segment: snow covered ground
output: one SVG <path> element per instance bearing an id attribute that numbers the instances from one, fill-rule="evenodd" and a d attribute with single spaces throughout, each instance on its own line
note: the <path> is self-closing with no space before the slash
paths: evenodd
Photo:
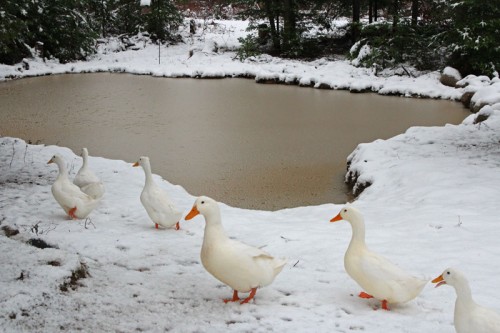
<path id="1" fill-rule="evenodd" d="M 380 310 L 378 301 L 361 299 L 356 296 L 361 290 L 343 269 L 343 257 L 352 233 L 348 222 L 329 223 L 345 203 L 338 203 L 282 210 L 274 212 L 245 210 L 221 204 L 224 228 L 231 237 L 265 249 L 275 256 L 288 258 L 288 264 L 272 285 L 258 291 L 254 302 L 244 305 L 223 303 L 221 299 L 231 296 L 231 290 L 210 276 L 201 265 L 199 257 L 204 225 L 203 217 L 181 222 L 181 230 L 155 230 L 139 200 L 144 180 L 144 173 L 129 162 L 90 157 L 90 166 L 106 184 L 106 195 L 88 220 L 69 221 L 49 190 L 57 174 L 56 166 L 46 164 L 55 152 L 66 158 L 72 177 L 80 167 L 82 159 L 65 147 L 30 145 L 17 138 L 0 137 L 0 331 L 11 332 L 97 331 L 133 332 L 352 332 L 453 332 L 454 291 L 446 287 L 435 289 L 429 284 L 415 300 L 403 305 L 392 306 L 389 312 Z M 320 60 L 310 63 L 262 57 L 259 61 L 234 62 L 234 52 L 212 53 L 197 51 L 188 60 L 188 44 L 183 48 L 165 47 L 161 66 L 154 62 L 157 48 L 149 46 L 137 51 L 101 54 L 88 63 L 65 64 L 28 60 L 31 69 L 19 71 L 17 66 L 0 66 L 0 78 L 84 71 L 121 71 L 162 76 L 234 76 L 245 75 L 289 81 L 324 83 L 334 87 L 354 88 L 367 87 L 380 93 L 399 93 L 456 99 L 467 89 L 479 90 L 477 99 L 488 104 L 477 114 L 469 116 L 461 125 L 429 128 L 415 127 L 394 138 L 360 145 L 350 156 L 350 172 L 356 175 L 359 183 L 372 183 L 353 204 L 364 213 L 368 246 L 414 274 L 431 280 L 451 265 L 461 269 L 469 279 L 476 302 L 500 310 L 500 293 L 497 288 L 500 266 L 495 264 L 500 252 L 498 243 L 500 182 L 500 104 L 495 104 L 500 95 L 498 79 L 468 78 L 468 87 L 456 89 L 439 85 L 437 72 L 415 78 L 374 76 L 369 70 L 353 67 L 348 62 Z M 180 187 L 154 176 L 177 205 L 187 213 L 196 199 Z M 41 240 L 52 247 L 43 249 L 35 247 Z M 477 117 L 487 120 L 475 124 Z"/>

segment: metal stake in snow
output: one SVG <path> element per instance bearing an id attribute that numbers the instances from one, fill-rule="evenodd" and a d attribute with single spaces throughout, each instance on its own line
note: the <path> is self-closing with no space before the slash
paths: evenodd
<path id="1" fill-rule="evenodd" d="M 157 27 L 158 47 L 158 55 L 159 65 L 161 62 L 161 42 L 159 37 L 160 35 L 160 0 L 157 0 L 157 17 L 158 23 L 157 21 L 158 27 Z M 140 6 L 145 6 L 150 7 L 151 5 L 151 0 L 140 0 Z"/>
<path id="2" fill-rule="evenodd" d="M 161 52 L 160 45 L 161 47 L 160 32 L 160 0 L 157 0 L 157 17 L 158 21 L 157 24 L 158 24 L 157 28 L 158 46 L 158 55 L 159 65 L 161 62 L 161 57 L 160 50 Z"/>

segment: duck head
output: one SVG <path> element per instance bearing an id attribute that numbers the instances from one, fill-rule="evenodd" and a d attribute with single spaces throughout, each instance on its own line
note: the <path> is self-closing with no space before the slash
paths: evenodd
<path id="1" fill-rule="evenodd" d="M 143 167 L 147 165 L 150 165 L 149 157 L 143 156 L 141 156 L 138 161 L 133 164 L 133 168 L 134 167 L 142 166 Z"/>
<path id="2" fill-rule="evenodd" d="M 197 198 L 191 210 L 185 218 L 185 220 L 189 220 L 200 214 L 207 218 L 207 217 L 219 212 L 219 208 L 217 203 L 215 200 L 205 196 L 201 196 Z"/>
<path id="3" fill-rule="evenodd" d="M 351 206 L 344 206 L 338 214 L 329 221 L 332 222 L 336 222 L 341 220 L 345 220 L 351 222 L 355 220 L 360 218 L 361 214 L 358 210 Z"/>
<path id="4" fill-rule="evenodd" d="M 61 165 L 63 165 L 63 160 L 61 156 L 57 154 L 56 154 L 46 163 L 49 164 L 55 163 L 60 166 Z"/>
<path id="5" fill-rule="evenodd" d="M 442 274 L 434 279 L 433 278 L 432 283 L 436 283 L 436 288 L 445 284 L 455 287 L 460 284 L 462 284 L 465 279 L 465 278 L 462 273 L 453 268 L 449 268 L 445 270 L 444 270 Z"/>

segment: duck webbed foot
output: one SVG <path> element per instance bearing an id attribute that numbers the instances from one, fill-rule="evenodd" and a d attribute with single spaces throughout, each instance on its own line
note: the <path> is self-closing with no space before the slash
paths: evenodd
<path id="1" fill-rule="evenodd" d="M 256 293 L 257 288 L 252 288 L 250 293 L 248 297 L 243 300 L 240 304 L 244 304 L 249 302 L 249 301 L 253 299 Z"/>
<path id="2" fill-rule="evenodd" d="M 359 293 L 358 297 L 366 299 L 370 299 L 374 297 L 373 296 L 368 294 L 364 292 L 360 292 L 360 295 Z"/>
<path id="3" fill-rule="evenodd" d="M 77 209 L 76 205 L 73 209 L 72 207 L 68 212 L 69 217 L 72 219 L 78 219 L 78 218 L 75 214 L 75 213 Z"/>
<path id="4" fill-rule="evenodd" d="M 224 303 L 233 302 L 239 301 L 241 299 L 238 296 L 238 291 L 234 290 L 233 292 L 233 296 L 232 299 L 223 299 Z"/>

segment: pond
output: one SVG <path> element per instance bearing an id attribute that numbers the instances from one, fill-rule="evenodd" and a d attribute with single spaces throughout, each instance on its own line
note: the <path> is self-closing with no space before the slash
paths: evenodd
<path id="1" fill-rule="evenodd" d="M 172 183 L 181 185 L 192 195 L 207 195 L 233 206 L 255 209 L 275 210 L 283 208 L 328 203 L 343 203 L 348 200 L 349 190 L 343 181 L 346 168 L 346 159 L 359 143 L 370 142 L 378 138 L 386 139 L 403 132 L 410 127 L 420 125 L 428 126 L 460 123 L 469 113 L 461 104 L 451 101 L 380 96 L 376 94 L 352 94 L 345 91 L 323 90 L 293 86 L 256 84 L 254 80 L 240 79 L 207 80 L 158 78 L 125 74 L 101 73 L 45 76 L 0 83 L 0 135 L 18 137 L 34 143 L 55 144 L 68 147 L 78 154 L 82 147 L 87 147 L 91 155 L 134 162 L 142 155 L 150 157 L 153 171 Z"/>

